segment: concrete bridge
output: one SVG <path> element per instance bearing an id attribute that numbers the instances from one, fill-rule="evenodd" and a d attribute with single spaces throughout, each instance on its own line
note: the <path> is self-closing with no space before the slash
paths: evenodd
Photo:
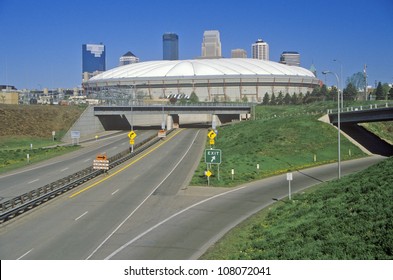
<path id="1" fill-rule="evenodd" d="M 375 104 L 367 106 L 348 107 L 340 111 L 340 123 L 361 123 L 372 122 L 393 121 L 393 103 L 391 104 L 385 103 L 387 104 L 378 104 L 380 105 Z M 337 126 L 338 118 L 337 110 L 330 110 L 328 111 L 330 122 Z"/>
<path id="2" fill-rule="evenodd" d="M 389 143 L 367 130 L 362 126 L 358 125 L 358 123 L 376 122 L 393 121 L 393 104 L 375 104 L 366 106 L 350 107 L 346 108 L 340 112 L 340 126 L 342 131 L 348 135 L 354 140 L 363 148 L 364 148 L 371 154 L 377 154 L 385 156 L 393 156 L 393 146 Z M 338 118 L 337 110 L 329 110 L 328 113 L 330 121 L 333 125 L 337 126 Z"/>
<path id="3" fill-rule="evenodd" d="M 153 127 L 171 129 L 177 125 L 208 124 L 215 126 L 219 126 L 223 123 L 230 122 L 236 120 L 247 119 L 251 116 L 252 104 L 218 103 L 202 103 L 204 104 L 181 105 L 145 105 L 123 106 L 89 106 L 80 118 L 63 138 L 63 141 L 70 142 L 71 136 L 71 131 L 79 131 L 81 140 L 91 137 L 100 132 L 111 130 L 129 130 L 134 127 L 139 128 Z"/>

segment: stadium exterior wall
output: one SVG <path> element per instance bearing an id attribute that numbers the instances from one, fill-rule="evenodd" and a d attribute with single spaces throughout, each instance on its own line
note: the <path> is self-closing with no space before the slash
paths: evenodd
<path id="1" fill-rule="evenodd" d="M 110 92 L 122 91 L 129 95 L 136 94 L 146 100 L 147 99 L 155 100 L 160 99 L 165 99 L 172 95 L 184 94 L 189 96 L 194 91 L 200 100 L 208 102 L 216 101 L 237 102 L 241 101 L 246 97 L 248 102 L 261 102 L 266 93 L 278 95 L 281 91 L 284 95 L 289 93 L 290 95 L 311 92 L 314 88 L 320 84 L 320 80 L 311 75 L 270 75 L 197 75 L 193 76 L 147 77 L 116 77 L 97 79 L 92 79 L 85 83 L 83 85 L 87 94 L 93 94 L 100 95 L 100 92 L 105 91 L 110 94 Z"/>

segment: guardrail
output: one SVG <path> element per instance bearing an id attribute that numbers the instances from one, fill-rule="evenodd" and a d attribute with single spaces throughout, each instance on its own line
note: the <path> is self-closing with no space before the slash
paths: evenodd
<path id="1" fill-rule="evenodd" d="M 353 106 L 340 109 L 340 113 L 357 111 L 370 110 L 384 108 L 389 108 L 393 107 L 393 103 L 383 103 L 379 104 L 373 104 L 357 106 Z M 327 112 L 327 114 L 335 114 L 339 111 L 336 109 L 328 109 Z"/>
<path id="2" fill-rule="evenodd" d="M 37 206 L 86 182 L 103 173 L 103 170 L 94 170 L 92 165 L 91 166 L 73 174 L 41 187 L 15 197 L 0 204 L 0 223 L 7 221 Z M 140 143 L 139 143 L 134 146 L 134 152 L 131 152 L 129 149 L 119 153 L 109 158 L 109 170 L 139 154 L 147 149 L 161 140 L 162 139 L 156 136 L 152 136 Z M 166 133 L 169 134 L 174 130 L 171 130 Z"/>

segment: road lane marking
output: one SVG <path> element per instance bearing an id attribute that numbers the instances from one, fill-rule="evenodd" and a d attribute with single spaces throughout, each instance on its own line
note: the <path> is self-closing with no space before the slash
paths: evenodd
<path id="1" fill-rule="evenodd" d="M 33 249 L 33 248 L 18 258 L 16 259 L 19 260 L 21 259 L 30 253 Z"/>
<path id="2" fill-rule="evenodd" d="M 118 188 L 117 190 L 112 193 L 111 195 L 112 195 L 116 194 L 119 190 Z"/>
<path id="3" fill-rule="evenodd" d="M 85 160 L 82 162 L 87 162 L 92 160 L 93 159 L 89 158 Z"/>
<path id="4" fill-rule="evenodd" d="M 75 219 L 75 221 L 79 220 L 81 218 L 89 212 L 87 211 Z"/>
<path id="5" fill-rule="evenodd" d="M 60 172 L 63 172 L 69 169 L 69 167 L 68 167 L 61 169 Z"/>
<path id="6" fill-rule="evenodd" d="M 133 216 L 136 211 L 146 202 L 167 179 L 176 169 L 178 166 L 183 160 L 188 153 L 191 148 L 192 148 L 193 144 L 199 133 L 199 131 L 198 131 L 190 145 L 187 150 L 182 157 L 178 162 L 162 181 L 161 181 L 143 201 L 128 215 L 107 237 L 86 259 L 90 259 L 106 242 L 108 240 L 120 229 L 129 218 Z M 115 251 L 116 253 L 112 253 L 114 254 L 118 254 L 117 253 L 117 251 Z M 120 252 L 122 249 L 122 247 L 120 247 Z M 125 246 L 126 247 L 129 245 Z"/>
<path id="7" fill-rule="evenodd" d="M 33 183 L 39 181 L 39 179 L 34 179 L 36 180 L 33 180 L 29 182 L 28 183 L 28 184 L 32 184 Z"/>
<path id="8" fill-rule="evenodd" d="M 125 170 L 145 157 L 160 147 L 165 144 L 171 139 L 185 129 L 181 129 L 172 134 L 163 142 L 149 150 L 144 154 L 130 163 L 113 173 L 94 183 L 76 192 L 69 196 L 69 198 L 73 198 L 82 193 L 98 185 L 116 175 Z"/>
<path id="9" fill-rule="evenodd" d="M 175 213 L 167 218 L 158 223 L 129 241 L 120 247 L 105 258 L 105 260 L 111 259 L 114 256 L 136 241 L 138 240 L 152 231 L 162 225 L 176 217 L 196 207 L 216 198 L 229 194 L 240 191 L 244 189 L 249 187 L 250 185 L 247 184 L 243 186 L 236 189 L 230 190 L 213 196 L 205 199 L 179 211 L 179 212 Z M 91 256 L 90 254 L 89 259 Z"/>

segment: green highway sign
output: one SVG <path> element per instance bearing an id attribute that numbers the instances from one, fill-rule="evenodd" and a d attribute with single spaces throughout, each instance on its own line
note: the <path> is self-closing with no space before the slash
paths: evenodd
<path id="1" fill-rule="evenodd" d="M 205 163 L 216 164 L 221 164 L 221 156 L 222 154 L 220 149 L 206 149 L 205 152 Z"/>

